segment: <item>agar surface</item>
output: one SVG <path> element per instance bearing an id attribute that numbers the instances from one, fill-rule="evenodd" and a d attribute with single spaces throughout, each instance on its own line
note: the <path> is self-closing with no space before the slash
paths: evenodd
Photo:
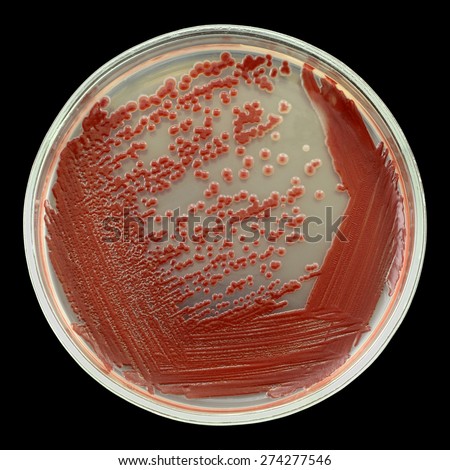
<path id="1" fill-rule="evenodd" d="M 300 208 L 306 190 L 302 182 L 321 171 L 321 160 L 313 158 L 292 175 L 284 192 L 271 191 L 264 197 L 244 189 L 250 179 L 259 178 L 263 193 L 278 172 L 290 167 L 296 156 L 269 147 L 283 142 L 283 123 L 295 111 L 288 101 L 280 99 L 276 113 L 267 113 L 261 100 L 237 102 L 242 87 L 254 87 L 264 95 L 273 93 L 279 82 L 293 73 L 287 60 L 278 63 L 269 55 L 247 55 L 239 61 L 224 51 L 216 61 L 200 61 L 178 79 L 169 76 L 155 92 L 110 110 L 108 97 L 97 102 L 83 121 L 80 134 L 67 143 L 59 157 L 56 181 L 52 188 L 53 200 L 45 203 L 48 252 L 51 263 L 77 319 L 72 327 L 92 348 L 108 370 L 117 370 L 130 382 L 148 390 L 197 398 L 266 392 L 270 397 L 281 397 L 319 382 L 340 367 L 348 358 L 353 345 L 366 330 L 385 284 L 395 287 L 402 266 L 405 233 L 402 201 L 394 168 L 382 143 L 376 147 L 355 104 L 329 78 L 318 79 L 310 66 L 304 65 L 298 79 L 322 122 L 330 157 L 340 180 L 335 190 L 350 197 L 339 231 L 346 237 L 335 236 L 322 262 L 299 266 L 296 275 L 282 281 L 283 266 L 292 247 L 304 242 L 303 234 L 295 231 L 306 219 Z M 176 207 L 183 207 L 184 201 L 177 201 L 163 210 L 161 200 L 191 174 L 203 188 L 203 198 L 176 213 Z M 290 301 L 306 282 L 313 284 L 304 308 L 290 308 Z M 105 236 L 105 220 L 112 235 L 121 233 L 125 213 L 130 227 L 128 238 L 113 242 Z M 278 210 L 275 230 L 263 228 L 258 222 L 270 211 Z M 188 232 L 189 216 L 210 217 L 212 224 L 195 226 L 194 234 Z M 166 152 L 152 155 L 151 139 L 167 139 Z M 233 131 L 220 130 L 218 123 L 229 112 Z M 247 152 L 249 145 L 268 136 L 258 153 Z M 318 205 L 329 196 L 319 187 L 312 193 Z M 175 217 L 175 233 L 168 234 L 163 219 Z M 142 235 L 140 223 L 151 219 L 153 230 Z M 237 172 L 228 163 L 231 158 L 242 162 Z M 299 151 L 312 154 L 309 144 L 299 143 Z M 149 165 L 140 158 L 147 151 L 153 156 Z M 257 238 L 239 231 L 244 223 Z M 231 189 L 236 181 L 245 186 L 235 193 Z M 169 123 L 162 138 L 161 123 Z"/>

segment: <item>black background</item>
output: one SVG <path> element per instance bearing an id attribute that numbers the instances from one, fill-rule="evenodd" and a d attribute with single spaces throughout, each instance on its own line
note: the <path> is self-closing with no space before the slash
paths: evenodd
<path id="1" fill-rule="evenodd" d="M 436 426 L 439 421 L 448 422 L 449 409 L 444 391 L 448 373 L 447 324 L 448 309 L 439 305 L 436 268 L 438 240 L 430 241 L 421 282 L 408 314 L 390 344 L 370 368 L 338 394 L 303 412 L 275 421 L 246 426 L 214 427 L 184 424 L 162 418 L 133 406 L 106 390 L 80 368 L 65 351 L 49 327 L 34 296 L 24 260 L 21 230 L 23 200 L 28 174 L 40 144 L 57 113 L 79 85 L 100 66 L 121 52 L 154 36 L 183 27 L 214 23 L 234 23 L 263 27 L 297 37 L 326 51 L 343 61 L 368 82 L 392 111 L 410 142 L 424 181 L 432 236 L 434 219 L 439 212 L 434 179 L 436 170 L 430 148 L 430 136 L 422 126 L 431 119 L 424 84 L 427 78 L 427 44 L 421 36 L 421 26 L 428 21 L 422 13 L 411 11 L 408 22 L 392 16 L 357 14 L 357 20 L 351 20 L 346 11 L 321 5 L 308 9 L 302 3 L 294 12 L 285 3 L 261 9 L 258 16 L 256 2 L 251 13 L 242 13 L 236 6 L 197 4 L 183 10 L 164 4 L 135 4 L 125 2 L 119 7 L 108 6 L 109 13 L 99 13 L 80 7 L 74 11 L 43 13 L 31 25 L 29 10 L 27 27 L 21 24 L 21 14 L 15 19 L 18 35 L 13 41 L 23 40 L 28 46 L 16 48 L 16 61 L 8 80 L 13 88 L 14 105 L 6 112 L 17 111 L 18 134 L 8 149 L 8 164 L 15 167 L 12 190 L 14 212 L 8 212 L 4 227 L 17 229 L 17 234 L 7 241 L 15 256 L 4 253 L 4 265 L 11 287 L 4 294 L 13 301 L 2 312 L 2 343 L 4 347 L 2 368 L 3 448 L 132 448 L 155 449 L 188 448 L 332 449 L 357 448 L 448 448 L 444 435 Z"/>

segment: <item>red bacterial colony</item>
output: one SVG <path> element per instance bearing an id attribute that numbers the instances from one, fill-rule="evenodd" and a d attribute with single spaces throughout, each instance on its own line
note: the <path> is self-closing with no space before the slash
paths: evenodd
<path id="1" fill-rule="evenodd" d="M 270 55 L 248 55 L 239 61 L 226 51 L 216 60 L 199 62 L 179 78 L 168 77 L 153 94 L 142 96 L 111 111 L 107 97 L 96 103 L 82 122 L 81 132 L 60 151 L 56 178 L 52 188 L 53 200 L 45 203 L 47 245 L 52 266 L 75 315 L 74 331 L 90 345 L 107 370 L 119 371 L 127 381 L 148 390 L 194 398 L 262 393 L 275 398 L 309 387 L 330 375 L 346 362 L 355 343 L 369 328 L 369 322 L 385 285 L 395 288 L 402 267 L 405 233 L 402 196 L 399 191 L 396 172 L 383 144 L 375 145 L 354 102 L 345 96 L 330 78 L 318 79 L 311 66 L 303 65 L 299 81 L 321 121 L 334 168 L 341 180 L 336 190 L 347 192 L 350 198 L 340 230 L 346 239 L 335 236 L 322 264 L 298 265 L 298 274 L 287 282 L 278 279 L 291 247 L 302 240 L 302 235 L 283 236 L 306 219 L 295 202 L 306 192 L 298 176 L 292 175 L 286 193 L 270 192 L 271 179 L 297 157 L 274 151 L 262 146 L 258 159 L 248 154 L 245 146 L 266 136 L 269 142 L 281 139 L 278 129 L 294 110 L 285 99 L 279 103 L 279 114 L 266 112 L 262 101 L 236 102 L 241 88 L 256 87 L 264 97 L 295 72 L 287 61 L 276 62 Z M 239 235 L 239 224 L 264 217 L 266 210 L 279 208 L 291 203 L 293 214 L 283 229 L 267 231 L 256 223 L 254 228 L 270 240 L 267 250 L 257 250 L 259 242 Z M 191 173 L 202 189 L 203 199 L 184 207 L 185 201 L 173 201 L 172 209 L 159 210 L 160 200 Z M 158 139 L 162 122 L 168 125 L 163 137 L 170 142 L 165 153 L 153 155 L 149 165 L 140 156 L 151 149 L 152 139 Z M 240 181 L 245 187 L 254 175 L 270 190 L 264 198 L 244 189 L 234 193 L 230 186 Z M 289 301 L 307 280 L 314 283 L 304 308 L 289 309 Z M 213 224 L 196 226 L 191 241 L 187 229 L 190 215 L 211 217 Z M 166 243 L 158 242 L 168 235 L 162 219 L 176 216 L 176 233 L 171 233 Z M 321 161 L 316 159 L 304 165 L 305 180 L 319 170 Z M 216 129 L 218 120 L 225 119 L 225 110 L 232 120 L 231 132 Z M 142 234 L 140 222 L 154 219 L 153 231 Z M 233 238 L 213 236 L 224 234 L 224 219 L 229 220 Z M 228 163 L 232 159 L 242 160 L 242 168 L 234 173 Z M 122 233 L 124 216 L 131 223 L 128 238 Z M 325 193 L 319 191 L 315 197 L 322 200 Z M 220 171 L 212 173 L 214 163 Z"/>

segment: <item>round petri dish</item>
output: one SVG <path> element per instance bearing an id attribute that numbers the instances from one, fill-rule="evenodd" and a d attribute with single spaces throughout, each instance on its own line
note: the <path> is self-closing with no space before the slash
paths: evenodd
<path id="1" fill-rule="evenodd" d="M 24 207 L 24 243 L 31 279 L 43 312 L 62 344 L 83 369 L 108 389 L 137 406 L 172 419 L 205 424 L 240 424 L 269 420 L 302 410 L 337 392 L 367 368 L 387 344 L 406 313 L 417 284 L 423 260 L 426 230 L 424 194 L 414 159 L 403 133 L 389 111 L 367 84 L 337 59 L 303 41 L 274 32 L 246 26 L 212 25 L 185 29 L 154 38 L 121 54 L 94 73 L 71 97 L 46 135 L 31 171 Z"/>

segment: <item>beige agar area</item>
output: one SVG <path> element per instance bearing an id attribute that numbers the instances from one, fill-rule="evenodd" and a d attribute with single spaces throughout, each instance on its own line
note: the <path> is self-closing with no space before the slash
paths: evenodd
<path id="1" fill-rule="evenodd" d="M 302 214 L 307 217 L 314 217 L 314 222 L 308 225 L 308 235 L 316 241 L 299 241 L 288 245 L 282 238 L 274 244 L 287 249 L 287 256 L 272 255 L 267 261 L 269 271 L 271 261 L 275 261 L 272 278 L 260 272 L 259 263 L 246 268 L 245 275 L 253 275 L 254 287 L 247 286 L 233 294 L 231 298 L 243 296 L 261 285 L 267 286 L 275 277 L 284 283 L 308 273 L 305 267 L 316 263 L 319 269 L 332 240 L 326 226 L 326 206 L 333 208 L 328 223 L 334 223 L 344 211 L 349 199 L 347 193 L 335 190 L 341 182 L 333 167 L 331 157 L 325 144 L 325 137 L 319 120 L 302 88 L 298 69 L 294 68 L 291 75 L 275 78 L 275 90 L 270 94 L 252 85 L 238 84 L 238 95 L 225 105 L 221 101 L 218 93 L 214 93 L 213 99 L 204 103 L 211 108 L 213 135 L 218 136 L 225 132 L 231 136 L 226 142 L 230 147 L 228 152 L 202 165 L 201 170 L 208 175 L 203 179 L 194 176 L 194 171 L 188 171 L 182 180 L 173 183 L 170 189 L 158 195 L 157 214 L 162 215 L 178 208 L 181 215 L 187 213 L 190 205 L 204 200 L 206 208 L 215 202 L 215 197 L 205 199 L 205 191 L 211 183 L 219 183 L 219 194 L 232 195 L 243 190 L 256 195 L 261 202 L 275 190 L 282 196 L 292 185 L 292 178 L 305 187 L 305 194 L 292 204 L 283 204 L 270 213 L 275 217 L 280 217 L 283 212 L 291 216 Z M 282 122 L 274 130 L 244 146 L 233 141 L 233 108 L 256 100 L 264 111 L 263 122 L 270 113 L 282 117 Z M 108 95 L 111 100 L 110 108 L 114 109 L 118 104 L 137 99 L 144 91 L 148 94 L 154 93 L 168 75 L 178 79 L 193 66 L 192 59 L 177 62 L 170 71 L 164 68 L 164 77 L 157 73 L 147 73 L 143 70 L 127 78 L 126 86 L 120 86 Z M 168 133 L 172 122 L 163 119 L 154 132 L 146 132 L 135 139 L 147 142 L 147 149 L 139 153 L 140 159 L 146 167 L 154 160 L 163 155 L 173 155 L 168 148 L 175 138 Z M 250 234 L 240 228 L 233 236 L 235 257 L 247 254 L 249 249 L 261 255 L 272 244 L 262 236 L 257 244 L 239 242 L 239 236 Z M 310 280 L 303 283 L 302 288 L 286 298 L 289 303 L 283 310 L 300 308 L 304 306 L 314 281 Z M 203 111 L 197 112 L 178 110 L 177 123 L 191 117 L 193 122 L 191 128 L 202 126 L 206 115 Z M 238 271 L 229 275 L 210 290 L 209 295 L 221 292 L 231 281 L 240 279 L 243 274 Z M 135 160 L 126 160 L 117 174 L 122 175 L 135 167 Z M 321 161 L 312 175 L 305 174 L 305 165 L 312 161 Z M 205 292 L 199 292 L 185 301 L 185 305 L 193 305 L 204 297 Z M 190 250 L 179 261 L 191 257 L 196 250 L 196 244 L 188 239 Z M 130 123 L 132 127 L 148 112 L 135 112 Z M 183 275 L 201 268 L 197 262 L 183 270 Z M 211 78 L 199 77 L 196 81 L 196 86 L 205 83 Z M 223 170 L 228 169 L 233 178 L 224 179 Z M 130 142 L 116 148 L 114 152 L 121 153 Z M 236 208 L 245 207 L 248 203 L 244 201 L 231 207 Z M 215 243 L 213 254 L 219 253 L 220 243 Z M 218 55 L 212 54 L 204 59 L 217 60 Z M 212 109 L 220 109 L 220 116 L 214 116 Z M 233 56 L 239 60 L 239 54 L 233 51 Z M 197 213 L 202 218 L 206 217 L 204 213 Z M 286 228 L 286 235 L 292 231 Z M 275 222 L 270 228 L 277 227 Z M 159 228 L 156 222 L 155 231 Z"/>

